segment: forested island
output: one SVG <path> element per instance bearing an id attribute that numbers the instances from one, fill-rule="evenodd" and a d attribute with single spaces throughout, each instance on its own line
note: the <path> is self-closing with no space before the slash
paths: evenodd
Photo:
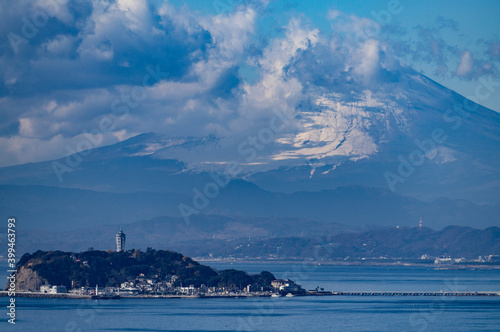
<path id="1" fill-rule="evenodd" d="M 246 292 L 299 294 L 305 291 L 291 280 L 277 280 L 273 274 L 267 271 L 251 275 L 243 271 L 231 269 L 219 271 L 199 263 L 188 257 L 176 252 L 148 248 L 146 251 L 135 249 L 120 252 L 95 250 L 91 249 L 79 253 L 59 251 L 37 251 L 32 254 L 23 255 L 16 267 L 16 290 L 21 292 L 64 293 L 68 291 L 82 295 L 116 294 L 127 295 L 164 295 L 168 294 L 191 295 L 210 293 L 235 293 Z M 53 290 L 48 286 L 55 285 Z"/>
<path id="2" fill-rule="evenodd" d="M 500 296 L 499 292 L 461 292 L 451 291 L 429 292 L 401 292 L 379 291 L 357 292 L 327 291 L 320 289 L 306 291 L 292 280 L 276 279 L 272 272 L 264 271 L 258 274 L 249 274 L 243 271 L 232 269 L 218 271 L 208 266 L 203 265 L 186 256 L 176 252 L 149 248 L 145 251 L 135 249 L 119 252 L 94 250 L 90 249 L 81 253 L 57 251 L 37 251 L 32 254 L 24 254 L 17 265 L 16 270 L 8 279 L 8 283 L 4 291 L 0 291 L 0 296 L 19 297 L 80 298 L 95 299 L 142 298 L 215 297 L 251 297 L 255 296 L 270 297 L 290 297 L 298 295 L 313 296 L 335 295 L 340 296 Z"/>

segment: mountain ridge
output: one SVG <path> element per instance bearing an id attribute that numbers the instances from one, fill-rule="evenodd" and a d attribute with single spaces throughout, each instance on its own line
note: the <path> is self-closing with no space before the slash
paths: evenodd
<path id="1" fill-rule="evenodd" d="M 234 180 L 220 190 L 219 194 L 208 201 L 208 205 L 198 213 L 210 215 L 235 216 L 250 218 L 302 218 L 319 222 L 344 224 L 355 227 L 365 225 L 415 225 L 422 216 L 426 224 L 438 229 L 453 224 L 470 225 L 472 219 L 477 227 L 484 227 L 497 224 L 500 213 L 500 206 L 477 205 L 463 200 L 452 200 L 445 198 L 428 202 L 397 194 L 388 190 L 363 186 L 350 186 L 316 192 L 298 192 L 290 194 L 270 192 L 243 180 Z M 108 224 L 126 224 L 141 220 L 164 216 L 183 217 L 178 206 L 185 203 L 193 207 L 193 194 L 146 192 L 125 193 L 97 192 L 84 189 L 31 186 L 0 185 L 0 210 L 23 221 L 20 226 L 24 229 L 75 229 Z M 196 216 L 194 213 L 188 220 Z"/>
<path id="2" fill-rule="evenodd" d="M 31 225 L 55 215 L 59 225 L 90 224 L 85 218 L 103 221 L 131 222 L 145 218 L 167 215 L 179 216 L 179 204 L 192 205 L 196 196 L 210 186 L 217 192 L 195 213 L 257 217 L 294 217 L 347 224 L 410 225 L 421 217 L 436 228 L 454 224 L 482 227 L 499 224 L 497 211 L 500 205 L 500 114 L 473 103 L 429 79 L 410 71 L 397 74 L 397 80 L 373 91 L 354 86 L 304 87 L 304 99 L 295 112 L 267 114 L 254 128 L 230 137 L 203 136 L 197 137 L 170 137 L 156 133 L 142 134 L 115 144 L 74 153 L 58 160 L 0 168 L 0 184 L 14 187 L 2 187 L 3 211 L 25 217 Z M 280 131 L 272 131 L 268 118 L 289 120 L 290 126 Z M 95 197 L 80 198 L 85 193 L 63 195 L 64 188 L 88 190 Z M 36 196 L 28 186 L 23 194 L 18 185 L 44 185 L 47 191 L 38 190 Z M 30 202 L 47 215 L 37 215 L 34 207 L 19 208 L 21 202 Z M 344 188 L 364 186 L 364 191 L 358 189 L 358 197 Z M 223 173 L 231 163 L 239 170 L 230 175 Z M 223 184 L 217 184 L 213 177 L 224 177 Z M 64 204 L 59 203 L 49 195 L 58 196 Z M 246 186 L 236 189 L 237 182 Z M 95 206 L 101 207 L 101 217 Z"/>
<path id="3" fill-rule="evenodd" d="M 154 247 L 183 252 L 192 257 L 215 258 L 264 259 L 342 260 L 348 257 L 355 259 L 368 258 L 372 259 L 389 258 L 419 259 L 423 256 L 428 260 L 437 257 L 449 256 L 456 258 L 476 259 L 480 256 L 500 255 L 500 228 L 492 226 L 481 229 L 464 226 L 448 226 L 440 230 L 434 230 L 428 227 L 377 227 L 355 228 L 343 225 L 333 225 L 317 223 L 306 220 L 272 219 L 251 220 L 243 218 L 232 218 L 217 216 L 208 216 L 195 219 L 189 227 L 184 224 L 181 218 L 157 218 L 147 221 L 142 221 L 122 226 L 127 236 L 127 247 L 139 249 Z M 114 236 L 117 231 L 116 225 L 108 225 L 76 231 L 26 231 L 20 241 L 20 251 L 49 250 L 83 251 L 90 247 L 106 250 L 114 247 Z"/>

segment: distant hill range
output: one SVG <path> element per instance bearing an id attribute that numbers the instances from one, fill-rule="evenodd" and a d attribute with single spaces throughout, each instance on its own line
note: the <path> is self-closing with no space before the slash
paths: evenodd
<path id="1" fill-rule="evenodd" d="M 265 219 L 269 221 L 276 220 L 293 220 L 304 219 L 320 222 L 349 225 L 353 230 L 366 225 L 393 226 L 415 226 L 422 216 L 426 225 L 434 229 L 440 229 L 449 225 L 473 226 L 479 228 L 500 224 L 500 205 L 481 205 L 462 200 L 443 198 L 430 201 L 424 201 L 394 193 L 387 189 L 362 186 L 339 187 L 331 190 L 313 191 L 309 192 L 279 193 L 265 190 L 252 183 L 242 180 L 233 180 L 214 198 L 209 200 L 207 207 L 198 212 L 215 217 L 203 216 L 205 222 L 215 222 L 219 219 L 235 218 L 240 221 Z M 0 185 L 0 211 L 18 218 L 21 229 L 54 230 L 70 230 L 96 227 L 106 224 L 126 224 L 141 220 L 164 216 L 180 217 L 179 204 L 193 205 L 193 193 L 146 192 L 118 193 L 78 189 L 25 185 Z M 196 213 L 188 217 L 196 224 Z"/>
<path id="2" fill-rule="evenodd" d="M 226 136 L 204 133 L 199 136 L 174 137 L 160 133 L 144 133 L 111 145 L 78 152 L 77 146 L 66 146 L 70 154 L 59 159 L 0 168 L 0 210 L 4 216 L 18 217 L 19 234 L 31 230 L 48 231 L 96 229 L 106 224 L 121 225 L 164 216 L 182 217 L 180 205 L 189 206 L 194 213 L 213 217 L 199 216 L 207 222 L 215 222 L 213 226 L 195 226 L 184 233 L 210 232 L 202 227 L 224 228 L 230 233 L 231 227 L 218 224 L 217 219 L 229 218 L 238 223 L 234 236 L 244 232 L 281 236 L 306 236 L 308 227 L 282 227 L 281 220 L 307 220 L 317 230 L 316 223 L 343 224 L 355 229 L 366 225 L 391 226 L 416 226 L 421 216 L 426 226 L 436 230 L 452 225 L 482 228 L 500 225 L 500 114 L 475 103 L 408 68 L 398 68 L 379 77 L 378 90 L 368 90 L 362 85 L 325 80 L 318 86 L 311 81 L 304 88 L 293 112 L 285 116 L 271 111 L 245 131 L 236 131 Z M 283 116 L 290 117 L 288 127 L 274 133 L 269 126 L 275 120 L 283 121 Z M 265 220 L 278 223 L 262 232 L 252 220 Z M 167 228 L 183 239 L 182 225 L 178 230 Z M 324 226 L 322 234 L 331 232 L 330 226 Z M 218 236 L 224 232 L 211 232 Z"/>
<path id="3" fill-rule="evenodd" d="M 413 227 L 357 227 L 293 218 L 258 218 L 200 215 L 194 217 L 188 226 L 182 218 L 163 217 L 137 222 L 122 226 L 127 236 L 127 248 L 141 248 L 154 247 L 184 252 L 193 257 L 224 257 L 273 259 L 277 258 L 330 259 L 353 257 L 378 258 L 382 257 L 397 258 L 419 258 L 423 255 L 438 257 L 445 255 L 468 258 L 500 254 L 500 227 L 489 227 L 481 230 L 462 226 L 449 226 L 441 230 Z M 18 250 L 22 252 L 32 252 L 37 249 L 48 250 L 85 250 L 89 247 L 100 249 L 115 249 L 116 224 L 73 231 L 24 231 L 19 234 L 18 243 Z"/>
<path id="4" fill-rule="evenodd" d="M 280 238 L 243 243 L 234 248 L 230 248 L 226 245 L 224 249 L 219 249 L 218 253 L 235 257 L 257 257 L 298 258 L 320 260 L 352 258 L 356 259 L 367 258 L 399 258 L 418 259 L 425 255 L 429 257 L 437 257 L 450 256 L 456 258 L 475 259 L 479 256 L 500 255 L 500 227 L 491 227 L 481 230 L 466 227 L 450 226 L 437 232 L 429 228 L 397 228 L 393 227 L 356 233 L 345 233 L 329 236 L 321 234 L 314 238 L 300 238 L 296 237 Z M 192 255 L 202 255 L 205 249 L 199 247 Z"/>

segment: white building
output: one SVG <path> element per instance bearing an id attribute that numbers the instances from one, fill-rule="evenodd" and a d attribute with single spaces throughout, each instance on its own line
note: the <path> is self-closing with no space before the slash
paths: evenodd
<path id="1" fill-rule="evenodd" d="M 140 291 L 140 289 L 135 287 L 122 287 L 119 289 L 119 293 L 122 294 L 133 295 L 137 295 Z"/>
<path id="2" fill-rule="evenodd" d="M 447 258 L 437 258 L 434 260 L 434 264 L 450 264 L 452 263 L 452 259 L 449 257 L 445 257 Z"/>
<path id="3" fill-rule="evenodd" d="M 180 293 L 184 294 L 191 295 L 195 292 L 195 288 L 194 285 L 189 285 L 189 287 L 177 287 L 177 289 Z"/>
<path id="4" fill-rule="evenodd" d="M 42 285 L 40 288 L 40 292 L 43 293 L 50 293 L 51 286 L 49 285 Z"/>
<path id="5" fill-rule="evenodd" d="M 52 294 L 67 293 L 67 289 L 66 286 L 62 286 L 62 285 L 59 286 L 43 285 L 40 287 L 40 291 L 41 293 Z"/>

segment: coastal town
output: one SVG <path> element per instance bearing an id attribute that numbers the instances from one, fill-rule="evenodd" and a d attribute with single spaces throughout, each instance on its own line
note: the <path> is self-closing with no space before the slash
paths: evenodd
<path id="1" fill-rule="evenodd" d="M 40 283 L 29 284 L 20 280 L 17 295 L 28 297 L 90 297 L 96 299 L 109 299 L 127 297 L 210 297 L 271 296 L 292 296 L 306 294 L 303 288 L 292 280 L 288 279 L 277 279 L 269 272 L 264 271 L 260 274 L 250 276 L 245 271 L 227 270 L 218 272 L 206 266 L 202 266 L 189 258 L 176 253 L 148 249 L 145 254 L 138 250 L 125 251 L 126 235 L 121 229 L 116 236 L 116 251 L 101 252 L 90 248 L 85 255 L 69 253 L 38 252 L 29 256 L 33 262 L 28 264 L 31 268 L 35 264 L 38 271 L 32 275 L 36 276 L 42 271 L 50 270 L 49 266 L 56 263 L 58 269 L 55 273 L 60 274 L 61 263 L 64 262 L 62 269 L 82 272 L 71 277 L 63 276 L 52 280 L 67 280 L 62 284 L 50 284 L 47 279 L 41 279 Z M 121 277 L 122 281 L 105 279 L 102 283 L 90 284 L 91 280 L 82 281 L 81 277 L 87 275 L 93 270 L 97 276 L 101 271 L 102 266 L 117 265 L 124 264 L 120 270 L 127 272 Z M 177 270 L 178 274 L 160 272 L 183 264 L 186 269 Z M 144 255 L 149 259 L 147 269 L 155 272 L 143 272 L 146 266 L 140 262 Z M 111 255 L 112 261 L 108 262 L 102 259 L 103 255 Z M 25 274 L 28 269 L 23 266 L 17 269 L 21 274 Z M 155 270 L 151 268 L 160 260 L 163 265 Z M 191 278 L 195 275 L 200 277 L 205 273 L 208 277 L 202 278 Z M 27 258 L 22 258 L 19 265 L 26 263 Z M 41 264 L 39 255 L 45 255 Z"/>
<path id="2" fill-rule="evenodd" d="M 216 271 L 209 267 L 201 265 L 187 257 L 177 253 L 149 249 L 144 253 L 139 250 L 125 251 L 126 235 L 121 230 L 116 236 L 116 251 L 101 252 L 92 249 L 84 253 L 40 252 L 22 257 L 17 270 L 25 280 L 17 281 L 16 297 L 81 298 L 98 299 L 143 298 L 187 298 L 216 297 L 227 298 L 250 297 L 280 297 L 336 295 L 347 296 L 500 296 L 498 292 L 459 292 L 452 290 L 434 293 L 416 292 L 409 293 L 397 292 L 358 292 L 326 291 L 318 286 L 315 290 L 305 290 L 291 279 L 276 279 L 272 273 L 264 271 L 259 274 L 249 275 L 244 271 L 230 270 Z M 53 281 L 58 280 L 63 284 L 49 283 L 49 279 L 39 278 L 39 283 L 29 284 L 40 273 L 50 275 Z M 91 270 L 101 275 L 107 266 L 110 276 L 103 279 L 96 276 L 88 277 Z M 439 265 L 453 263 L 452 258 L 438 258 L 434 263 Z M 120 271 L 128 271 L 120 277 L 116 279 L 117 271 L 112 269 L 113 265 L 120 267 Z M 72 276 L 60 276 L 60 268 L 69 271 L 74 270 Z M 497 257 L 486 257 L 487 260 L 496 261 Z M 178 271 L 175 273 L 161 273 L 161 271 Z M 7 296 L 7 291 L 2 291 L 0 296 Z M 101 280 L 93 285 L 91 280 Z M 25 276 L 33 269 L 32 274 Z M 178 269 L 172 269 L 173 265 Z"/>
<path id="3" fill-rule="evenodd" d="M 64 286 L 41 285 L 39 292 L 29 292 L 33 294 L 61 294 L 91 296 L 95 298 L 134 297 L 223 297 L 278 296 L 286 296 L 290 297 L 296 294 L 304 293 L 300 286 L 291 280 L 278 279 L 271 282 L 273 287 L 273 290 L 256 289 L 249 285 L 240 289 L 221 287 L 208 287 L 204 284 L 197 288 L 194 285 L 174 287 L 177 276 L 168 276 L 166 280 L 162 280 L 158 278 L 147 278 L 140 274 L 136 279 L 122 283 L 119 287 L 88 287 L 73 288 L 69 290 Z"/>

